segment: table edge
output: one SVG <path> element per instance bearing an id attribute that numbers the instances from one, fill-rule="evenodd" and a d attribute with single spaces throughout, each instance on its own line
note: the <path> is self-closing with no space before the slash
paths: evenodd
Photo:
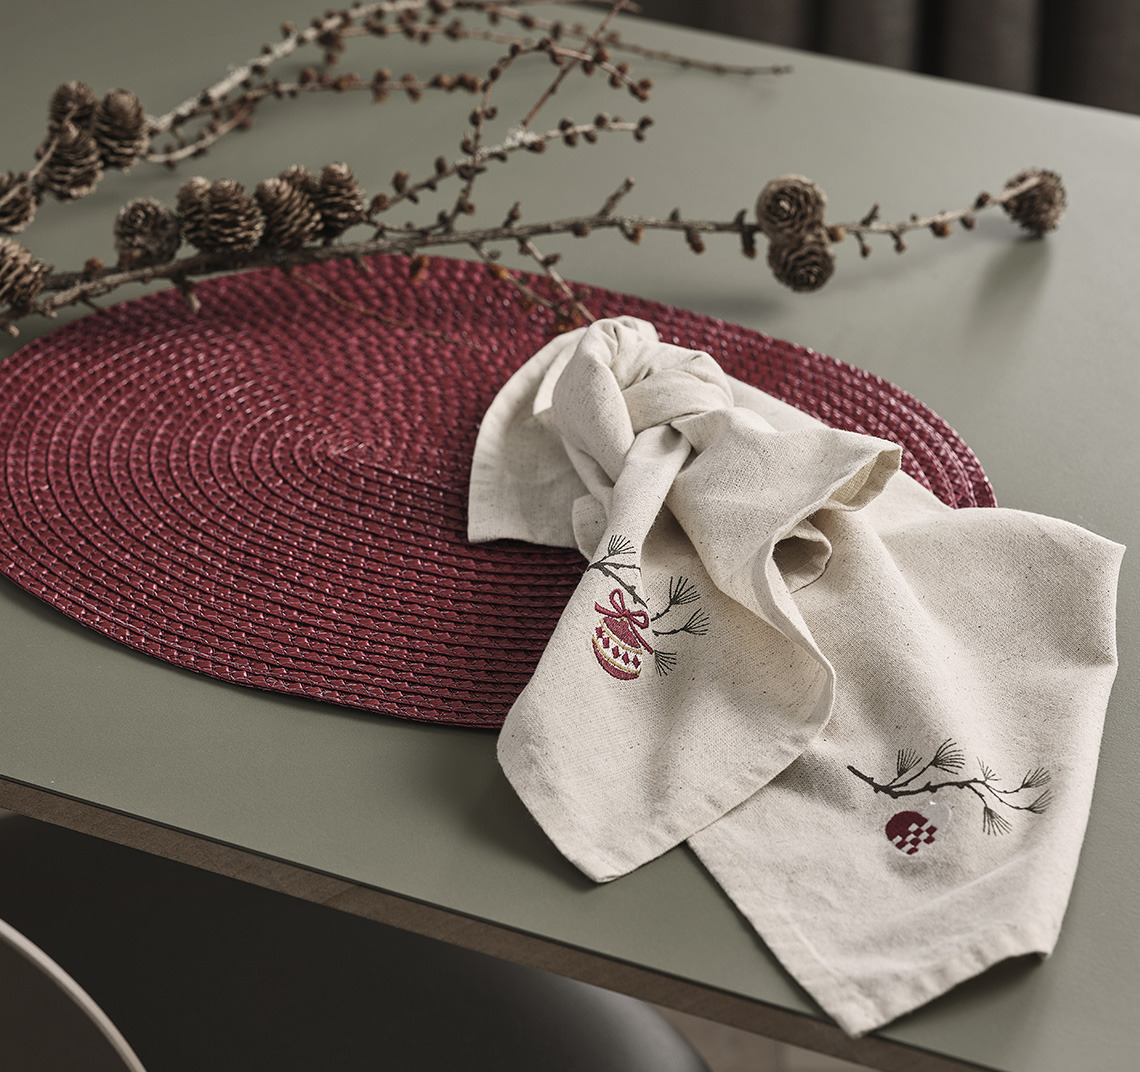
<path id="1" fill-rule="evenodd" d="M 676 977 L 360 883 L 12 779 L 0 773 L 0 808 L 97 838 L 497 958 L 563 976 L 789 1044 L 890 1072 L 961 1072 L 988 1069 L 875 1035 L 852 1040 L 833 1024 L 724 991 L 716 991 Z"/>

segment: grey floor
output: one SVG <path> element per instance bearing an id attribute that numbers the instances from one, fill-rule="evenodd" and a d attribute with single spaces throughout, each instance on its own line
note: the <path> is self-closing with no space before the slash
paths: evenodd
<path id="1" fill-rule="evenodd" d="M 550 1068 L 550 1060 L 529 1051 L 526 1037 L 502 1049 L 504 1005 L 516 1020 L 542 1021 L 544 1047 L 562 1030 L 567 1007 L 579 1010 L 566 1026 L 580 1045 L 584 1021 L 607 1056 L 582 1067 L 611 1067 L 622 1023 L 641 1023 L 647 1045 L 668 1047 L 673 1036 L 648 1006 L 572 982 L 532 971 L 118 846 L 0 811 L 0 916 L 31 939 L 87 989 L 155 1072 L 200 1069 L 345 1070 L 376 1066 L 362 1050 L 372 1043 L 389 1056 L 379 1067 L 396 1069 L 457 1067 L 444 1042 L 459 1031 L 472 1040 L 472 1054 L 462 1068 Z M 713 1072 L 855 1072 L 858 1066 L 757 1038 L 731 1028 L 663 1009 L 658 1011 L 693 1045 Z M 411 1024 L 424 1020 L 425 1004 L 446 1028 L 436 1037 L 407 1042 Z M 613 1067 L 647 1067 L 644 1053 Z M 559 1012 L 553 1016 L 542 994 L 552 995 Z M 414 1060 L 400 1049 L 414 1044 Z"/>

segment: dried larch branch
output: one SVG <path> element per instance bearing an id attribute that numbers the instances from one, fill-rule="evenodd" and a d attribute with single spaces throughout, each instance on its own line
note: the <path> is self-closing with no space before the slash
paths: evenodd
<path id="1" fill-rule="evenodd" d="M 202 154 L 227 133 L 249 127 L 258 108 L 267 100 L 292 100 L 310 92 L 367 92 L 376 103 L 396 97 L 414 102 L 430 92 L 463 93 L 472 98 L 456 151 L 441 153 L 420 178 L 397 166 L 388 190 L 367 194 L 346 163 L 327 163 L 318 176 L 297 165 L 259 183 L 251 196 L 234 179 L 193 177 L 181 183 L 173 208 L 153 198 L 133 198 L 119 212 L 112 228 L 118 261 L 111 267 L 89 257 L 81 270 L 53 272 L 20 243 L 0 237 L 0 326 L 9 330 L 25 315 L 52 316 L 67 305 L 86 304 L 127 284 L 169 279 L 195 308 L 194 278 L 260 266 L 289 270 L 330 259 L 405 253 L 413 278 L 427 270 L 430 252 L 471 249 L 486 265 L 490 279 L 516 286 L 525 305 L 546 308 L 559 330 L 592 318 L 558 267 L 561 254 L 541 251 L 538 240 L 555 236 L 581 238 L 609 229 L 638 244 L 649 231 L 678 231 L 691 252 L 703 253 L 709 236 L 734 235 L 745 257 L 757 258 L 759 236 L 767 240 L 767 263 L 776 280 L 796 291 L 816 291 L 835 271 L 834 245 L 850 233 L 866 257 L 876 236 L 885 235 L 901 253 L 905 234 L 920 228 L 945 238 L 956 223 L 970 229 L 978 213 L 997 204 L 1021 227 L 1039 235 L 1056 227 L 1066 204 L 1060 176 L 1038 169 L 1021 172 L 997 195 L 980 194 L 968 208 L 884 224 L 877 204 L 857 222 L 827 223 L 827 199 L 821 187 L 803 176 L 783 176 L 763 186 L 751 217 L 743 207 L 727 220 L 684 215 L 677 209 L 663 216 L 619 212 L 635 184 L 626 178 L 593 213 L 525 222 L 517 202 L 499 225 L 474 225 L 475 193 L 486 176 L 521 152 L 542 153 L 554 145 L 572 149 L 621 133 L 643 142 L 654 120 L 648 115 L 629 122 L 602 111 L 586 122 L 565 116 L 543 129 L 534 126 L 569 77 L 601 74 L 605 88 L 644 102 L 653 84 L 613 57 L 615 51 L 724 74 L 779 73 L 783 67 L 732 67 L 649 50 L 623 40 L 611 24 L 628 0 L 614 0 L 592 29 L 534 15 L 525 4 L 478 0 L 388 0 L 327 12 L 302 30 L 285 23 L 281 39 L 165 114 L 151 118 L 129 90 L 114 89 L 101 98 L 80 82 L 63 83 L 48 102 L 48 129 L 32 168 L 0 174 L 0 234 L 16 234 L 28 229 L 46 192 L 65 202 L 90 193 L 106 168 L 129 169 L 140 160 L 170 166 Z M 424 77 L 378 69 L 370 76 L 333 72 L 350 39 L 382 39 L 395 34 L 424 44 L 473 39 L 500 45 L 499 55 L 483 74 L 438 72 Z M 498 88 L 517 64 L 543 56 L 556 70 L 517 120 L 499 117 Z M 271 67 L 308 45 L 322 50 L 324 68 L 304 67 L 293 82 L 270 76 Z M 539 266 L 549 286 L 536 286 L 501 263 L 502 251 L 511 247 Z M 398 206 L 415 206 L 422 218 L 394 224 L 391 211 Z M 372 229 L 369 239 L 349 241 L 346 234 L 360 224 Z"/>

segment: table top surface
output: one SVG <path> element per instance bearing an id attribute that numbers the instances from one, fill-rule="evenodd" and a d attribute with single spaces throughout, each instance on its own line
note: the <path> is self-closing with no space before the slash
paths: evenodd
<path id="1" fill-rule="evenodd" d="M 726 237 L 696 258 L 677 235 L 648 235 L 638 247 L 606 234 L 558 242 L 565 276 L 728 319 L 813 348 L 883 376 L 916 395 L 957 429 L 980 457 L 1001 504 L 1065 518 L 1127 545 L 1140 545 L 1140 451 L 1137 446 L 1140 232 L 1140 120 L 623 19 L 627 38 L 728 63 L 793 62 L 794 74 L 747 79 L 636 61 L 656 83 L 648 104 L 614 96 L 600 79 L 567 79 L 550 108 L 551 120 L 607 110 L 656 119 L 644 145 L 627 138 L 511 161 L 478 204 L 490 223 L 517 197 L 534 219 L 593 211 L 627 174 L 637 178 L 627 211 L 729 219 L 779 173 L 808 174 L 829 193 L 829 218 L 858 219 L 877 201 L 888 220 L 962 206 L 1030 165 L 1062 174 L 1071 203 L 1061 228 L 1044 242 L 1023 237 L 999 212 L 984 214 L 973 232 L 942 240 L 918 231 L 902 256 L 883 243 L 865 260 L 851 241 L 837 246 L 837 274 L 818 294 L 793 295 Z M 30 787 L 427 905 L 673 981 L 709 995 L 701 1011 L 729 1020 L 716 996 L 783 1011 L 807 1025 L 823 1015 L 784 973 L 687 849 L 677 849 L 619 881 L 595 888 L 558 854 L 528 817 L 496 766 L 494 734 L 413 724 L 223 684 L 158 662 L 90 633 L 5 581 L 0 582 L 0 787 Z M 1121 666 L 1107 717 L 1098 779 L 1082 861 L 1059 946 L 1048 961 L 1005 963 L 889 1027 L 882 1037 L 923 1052 L 1006 1072 L 1131 1068 L 1140 1049 L 1140 873 L 1135 702 L 1140 693 L 1140 566 L 1127 554 L 1120 583 L 1118 626 Z M 30 167 L 52 88 L 67 80 L 134 89 L 152 115 L 167 110 L 278 36 L 281 18 L 305 24 L 315 12 L 242 0 L 145 5 L 47 0 L 5 14 L 1 170 Z M 152 195 L 169 204 L 186 175 L 233 176 L 248 186 L 291 165 L 347 160 L 370 192 L 385 188 L 395 170 L 424 171 L 437 154 L 454 155 L 470 103 L 451 97 L 370 106 L 367 95 L 326 94 L 265 108 L 250 131 L 229 136 L 178 172 L 148 165 L 107 177 L 94 194 L 72 205 L 47 203 L 23 240 L 48 263 L 77 268 L 89 255 L 112 259 L 110 228 L 117 207 L 132 196 Z M 352 43 L 344 70 L 484 71 L 501 47 L 466 40 L 425 48 L 394 37 Z M 502 88 L 498 107 L 523 113 L 552 75 L 537 63 Z M 852 1058 L 911 1068 L 868 1047 L 845 1050 Z M 3 354 L 52 325 L 28 322 Z M 826 1031 L 820 1046 L 843 1047 Z"/>

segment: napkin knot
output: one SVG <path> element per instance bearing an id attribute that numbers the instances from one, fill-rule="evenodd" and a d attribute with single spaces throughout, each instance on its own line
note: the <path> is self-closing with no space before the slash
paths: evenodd
<path id="1" fill-rule="evenodd" d="M 626 319 L 600 321 L 584 334 L 568 361 L 549 369 L 551 418 L 566 443 L 598 460 L 612 480 L 619 472 L 636 436 L 650 428 L 673 425 L 682 419 L 713 410 L 732 408 L 734 403 L 730 379 L 708 354 L 661 342 L 640 323 Z"/>

